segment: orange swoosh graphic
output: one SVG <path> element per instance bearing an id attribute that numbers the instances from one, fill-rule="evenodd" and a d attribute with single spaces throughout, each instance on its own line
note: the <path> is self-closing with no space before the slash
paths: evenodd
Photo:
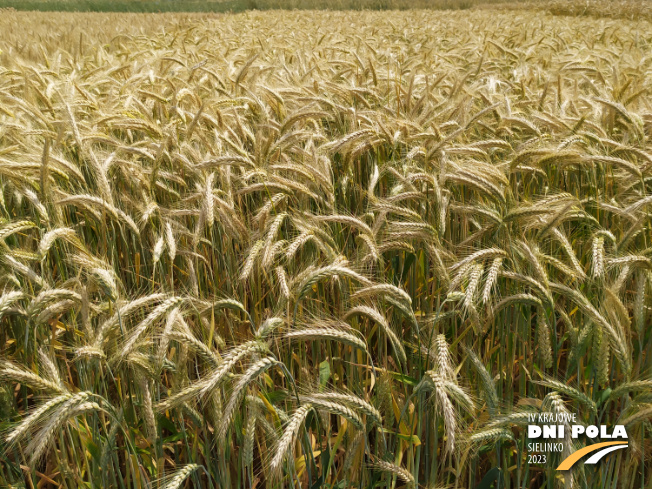
<path id="1" fill-rule="evenodd" d="M 603 442 L 601 443 L 593 444 L 583 448 L 575 452 L 568 457 L 558 466 L 556 470 L 568 470 L 581 458 L 585 455 L 609 446 L 620 445 L 627 445 L 627 442 Z"/>

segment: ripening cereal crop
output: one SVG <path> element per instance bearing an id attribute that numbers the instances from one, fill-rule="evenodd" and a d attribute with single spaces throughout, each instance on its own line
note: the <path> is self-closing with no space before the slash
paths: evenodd
<path id="1" fill-rule="evenodd" d="M 273 11 L 223 15 L 0 13 L 0 486 L 16 488 L 481 488 L 649 488 L 651 483 L 652 339 L 652 25 L 647 20 L 561 16 L 523 7 L 506 10 L 361 12 Z M 626 427 L 628 446 L 596 464 L 555 471 L 561 460 L 593 440 L 566 438 L 563 451 L 546 453 L 547 464 L 532 463 L 526 427 L 533 415 L 576 415 L 578 424 Z"/>

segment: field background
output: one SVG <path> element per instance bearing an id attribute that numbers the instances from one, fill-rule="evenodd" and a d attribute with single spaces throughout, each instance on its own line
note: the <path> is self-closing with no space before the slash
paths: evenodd
<path id="1" fill-rule="evenodd" d="M 518 9 L 537 10 L 559 15 L 588 16 L 622 18 L 639 20 L 652 18 L 652 7 L 647 0 L 588 0 L 573 2 L 566 0 L 524 0 L 520 1 L 490 0 L 112 0 L 0 0 L 0 8 L 10 8 L 27 11 L 122 12 L 208 12 L 240 12 L 248 10 L 286 9 L 365 10 L 399 10 L 418 9 L 441 10 L 461 10 L 473 8 L 490 9 Z"/>
<path id="2" fill-rule="evenodd" d="M 41 488 L 281 488 L 651 488 L 652 378 L 652 28 L 649 2 L 455 3 L 456 10 L 357 11 L 272 9 L 278 4 L 259 1 L 273 10 L 237 14 L 0 12 L 0 487 Z M 543 465 L 528 463 L 526 427 L 529 414 L 572 412 L 585 424 L 626 425 L 630 444 L 597 464 L 562 473 L 554 470 L 561 459 L 590 440 L 571 441 Z M 78 2 L 0 2 L 4 6 L 49 8 L 92 6 Z M 402 9 L 406 4 L 372 2 L 369 7 Z M 312 2 L 292 6 L 334 6 Z"/>
<path id="3" fill-rule="evenodd" d="M 0 0 L 0 7 L 9 7 L 21 10 L 60 11 L 99 11 L 122 12 L 238 12 L 254 9 L 347 9 L 360 10 L 369 9 L 373 10 L 426 8 L 431 9 L 467 9 L 476 5 L 498 3 L 498 0 L 330 0 L 176 0 L 119 0 L 110 2 L 106 0 Z"/>

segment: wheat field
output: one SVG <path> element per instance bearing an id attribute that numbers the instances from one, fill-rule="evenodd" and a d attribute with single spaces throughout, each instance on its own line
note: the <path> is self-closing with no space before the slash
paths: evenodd
<path id="1" fill-rule="evenodd" d="M 652 376 L 652 24 L 645 20 L 560 16 L 528 9 L 509 10 L 358 12 L 277 11 L 219 15 L 0 13 L 0 486 L 15 488 L 479 488 L 651 488 Z M 577 413 L 580 423 L 626 426 L 630 445 L 596 465 L 556 473 L 557 462 L 590 440 L 572 440 L 544 466 L 528 462 L 526 424 L 531 413 Z"/>

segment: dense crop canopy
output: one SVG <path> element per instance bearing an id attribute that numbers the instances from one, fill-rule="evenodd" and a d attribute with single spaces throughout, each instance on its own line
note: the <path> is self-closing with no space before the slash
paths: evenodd
<path id="1" fill-rule="evenodd" d="M 500 487 L 640 487 L 649 477 L 649 419 L 652 414 L 650 369 L 652 285 L 652 26 L 644 21 L 572 18 L 514 9 L 509 12 L 269 12 L 218 16 L 1 13 L 0 20 L 0 357 L 0 486 L 41 487 L 53 481 L 65 487 L 475 487 L 487 473 L 502 480 Z M 547 466 L 527 465 L 524 443 L 528 413 L 572 413 L 588 424 L 624 424 L 631 447 L 593 467 L 555 476 L 557 453 Z"/>

